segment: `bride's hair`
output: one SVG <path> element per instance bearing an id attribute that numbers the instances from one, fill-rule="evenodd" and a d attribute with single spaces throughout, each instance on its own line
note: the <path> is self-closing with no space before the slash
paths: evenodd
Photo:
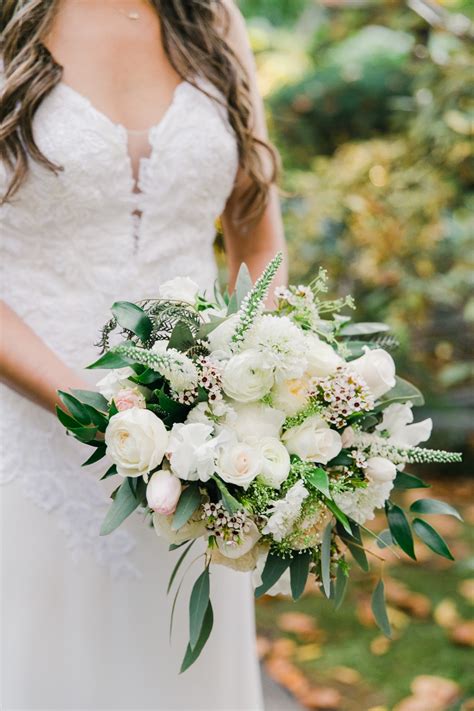
<path id="1" fill-rule="evenodd" d="M 229 18 L 228 12 L 222 0 L 149 0 L 160 18 L 164 48 L 170 62 L 182 78 L 193 83 L 192 76 L 197 71 L 210 80 L 223 94 L 230 122 L 237 137 L 240 164 L 247 179 L 234 219 L 239 223 L 252 222 L 260 216 L 267 203 L 269 188 L 278 176 L 278 154 L 271 144 L 256 137 L 253 132 L 253 116 L 248 77 L 244 68 L 225 39 Z M 32 125 L 33 117 L 41 102 L 61 79 L 63 68 L 55 60 L 42 41 L 59 6 L 59 0 L 3 0 L 2 4 L 0 28 L 2 32 L 1 52 L 4 64 L 5 84 L 0 103 L 0 157 L 12 171 L 12 179 L 4 196 L 0 198 L 0 204 L 10 199 L 18 190 L 26 178 L 30 158 L 56 173 L 64 168 L 52 162 L 41 152 L 35 142 Z"/>

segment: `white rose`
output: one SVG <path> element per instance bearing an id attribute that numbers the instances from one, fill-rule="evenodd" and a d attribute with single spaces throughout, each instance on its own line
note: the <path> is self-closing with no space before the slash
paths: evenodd
<path id="1" fill-rule="evenodd" d="M 210 351 L 227 352 L 239 318 L 237 314 L 233 314 L 215 328 L 208 334 L 207 338 L 209 345 Z"/>
<path id="2" fill-rule="evenodd" d="M 332 430 L 326 422 L 317 414 L 306 419 L 301 425 L 291 428 L 285 432 L 282 438 L 290 454 L 295 454 L 305 461 L 309 461 L 326 464 L 340 453 L 342 446 L 341 436 L 336 431 Z"/>
<path id="3" fill-rule="evenodd" d="M 164 538 L 170 543 L 177 545 L 185 541 L 207 536 L 208 532 L 205 523 L 201 518 L 202 509 L 198 509 L 198 511 L 193 515 L 189 521 L 176 531 L 172 529 L 173 514 L 167 516 L 155 512 L 153 515 L 153 525 L 157 535 Z"/>
<path id="4" fill-rule="evenodd" d="M 288 416 L 293 416 L 304 408 L 308 397 L 308 381 L 304 378 L 297 378 L 289 380 L 281 381 L 275 385 L 271 392 L 273 405 L 284 412 Z"/>
<path id="5" fill-rule="evenodd" d="M 216 468 L 219 475 L 225 482 L 237 485 L 247 489 L 250 484 L 260 472 L 262 463 L 262 459 L 259 450 L 245 443 L 235 442 L 228 444 L 221 449 Z"/>
<path id="6" fill-rule="evenodd" d="M 384 410 L 382 422 L 376 428 L 377 431 L 384 432 L 388 432 L 389 437 L 386 441 L 392 444 L 402 447 L 408 447 L 417 446 L 420 442 L 428 440 L 431 434 L 432 426 L 432 420 L 429 418 L 417 423 L 413 423 L 414 418 L 411 403 L 395 403 L 390 405 Z"/>
<path id="7" fill-rule="evenodd" d="M 285 414 L 281 411 L 271 407 L 262 403 L 251 403 L 247 404 L 237 404 L 233 406 L 233 411 L 226 419 L 226 425 L 227 423 L 240 440 L 245 440 L 249 437 L 273 437 L 278 438 L 283 424 L 285 420 Z"/>
<path id="8" fill-rule="evenodd" d="M 278 490 L 281 485 L 288 477 L 290 470 L 290 457 L 287 449 L 279 440 L 273 437 L 265 437 L 260 440 L 258 445 L 262 458 L 262 466 L 259 477 L 264 483 Z"/>
<path id="9" fill-rule="evenodd" d="M 158 298 L 163 299 L 177 301 L 182 301 L 194 305 L 199 290 L 199 286 L 194 281 L 188 277 L 177 277 L 162 284 L 158 289 Z"/>
<path id="10" fill-rule="evenodd" d="M 224 369 L 222 377 L 222 387 L 225 393 L 231 398 L 240 402 L 250 402 L 259 400 L 270 391 L 274 381 L 272 370 L 268 366 L 263 355 L 259 352 L 250 348 L 241 353 L 230 358 Z"/>
<path id="11" fill-rule="evenodd" d="M 181 479 L 191 481 L 200 480 L 204 482 L 209 480 L 215 471 L 215 464 L 217 453 L 217 449 L 225 440 L 226 432 L 213 437 L 213 426 L 195 422 L 186 424 L 180 423 L 175 424 L 171 430 L 167 452 L 172 471 Z"/>
<path id="12" fill-rule="evenodd" d="M 237 559 L 245 555 L 254 548 L 255 545 L 261 536 L 255 523 L 250 522 L 248 531 L 242 534 L 240 543 L 225 541 L 219 536 L 216 540 L 218 549 L 226 558 Z"/>
<path id="13" fill-rule="evenodd" d="M 146 493 L 147 502 L 150 508 L 156 512 L 166 515 L 172 514 L 176 509 L 181 494 L 182 486 L 180 480 L 175 476 L 166 470 L 159 470 L 153 474 L 147 486 Z"/>
<path id="14" fill-rule="evenodd" d="M 105 442 L 107 446 L 107 453 L 116 465 L 118 474 L 125 477 L 137 477 L 145 475 L 161 463 L 168 443 L 168 433 L 161 419 L 149 410 L 134 407 L 115 414 L 110 420 L 105 433 Z"/>
<path id="15" fill-rule="evenodd" d="M 100 380 L 96 384 L 97 387 L 101 395 L 109 402 L 121 389 L 129 387 L 135 387 L 134 383 L 127 379 L 135 374 L 132 368 L 128 367 L 123 367 L 125 368 L 115 369 L 110 371 Z"/>
<path id="16" fill-rule="evenodd" d="M 318 338 L 315 334 L 306 334 L 306 356 L 308 364 L 307 369 L 308 375 L 316 377 L 325 377 L 335 372 L 338 367 L 344 365 L 345 361 L 341 358 L 331 346 Z"/>
<path id="17" fill-rule="evenodd" d="M 369 388 L 374 398 L 377 399 L 394 387 L 396 383 L 395 376 L 395 365 L 393 360 L 389 353 L 382 349 L 371 349 L 366 346 L 364 348 L 364 355 L 348 364 L 349 368 L 359 374 L 363 379 Z"/>
<path id="18" fill-rule="evenodd" d="M 364 471 L 368 479 L 374 483 L 381 483 L 393 481 L 395 479 L 397 471 L 395 464 L 386 458 L 376 456 L 368 459 Z"/>

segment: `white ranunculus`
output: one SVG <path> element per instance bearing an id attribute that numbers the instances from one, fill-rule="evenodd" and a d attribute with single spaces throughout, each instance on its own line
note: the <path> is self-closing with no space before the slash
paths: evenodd
<path id="1" fill-rule="evenodd" d="M 238 314 L 233 314 L 215 328 L 208 334 L 207 339 L 209 344 L 209 348 L 211 352 L 217 351 L 222 353 L 230 351 L 229 350 L 230 343 L 239 319 Z"/>
<path id="2" fill-rule="evenodd" d="M 327 464 L 331 460 L 338 455 L 342 447 L 341 436 L 336 431 L 332 430 L 326 422 L 318 415 L 313 415 L 305 420 L 301 425 L 291 428 L 285 432 L 282 438 L 290 454 L 295 454 L 300 457 L 303 461 L 309 461 L 323 464 Z"/>
<path id="3" fill-rule="evenodd" d="M 181 494 L 182 486 L 180 480 L 170 472 L 166 470 L 159 470 L 153 474 L 148 483 L 146 490 L 146 496 L 149 507 L 158 513 L 169 515 L 175 512 Z"/>
<path id="4" fill-rule="evenodd" d="M 258 350 L 248 349 L 236 355 L 232 356 L 225 366 L 222 377 L 222 387 L 225 393 L 231 398 L 240 402 L 250 402 L 259 400 L 271 390 L 274 380 L 272 369 L 268 367 L 268 364 L 264 356 Z"/>
<path id="5" fill-rule="evenodd" d="M 194 306 L 199 289 L 199 286 L 194 281 L 188 277 L 177 277 L 162 284 L 158 289 L 158 298 L 161 299 L 186 302 Z"/>
<path id="6" fill-rule="evenodd" d="M 414 418 L 411 403 L 395 403 L 388 406 L 383 412 L 383 417 L 382 421 L 376 428 L 377 431 L 388 433 L 389 437 L 386 441 L 391 444 L 402 447 L 409 447 L 416 446 L 421 442 L 428 440 L 431 434 L 432 426 L 432 420 L 429 418 L 417 423 L 413 423 Z"/>
<path id="7" fill-rule="evenodd" d="M 250 484 L 260 472 L 262 463 L 262 458 L 258 449 L 253 447 L 246 443 L 233 441 L 221 447 L 216 467 L 216 470 L 221 479 L 228 483 L 231 483 L 247 489 Z"/>
<path id="8" fill-rule="evenodd" d="M 293 416 L 305 407 L 308 397 L 308 388 L 309 384 L 307 378 L 296 378 L 276 383 L 271 392 L 273 406 L 284 412 L 288 416 Z"/>
<path id="9" fill-rule="evenodd" d="M 348 366 L 362 377 L 375 399 L 379 398 L 394 387 L 396 383 L 395 374 L 395 365 L 393 359 L 388 352 L 383 349 L 371 349 L 365 346 L 363 356 L 350 362 Z"/>
<path id="10" fill-rule="evenodd" d="M 116 465 L 118 474 L 125 477 L 136 477 L 146 475 L 161 463 L 168 444 L 168 433 L 161 419 L 149 410 L 134 407 L 118 413 L 111 417 L 105 433 L 105 442 L 107 446 L 107 453 Z"/>
<path id="11" fill-rule="evenodd" d="M 344 365 L 345 362 L 330 345 L 319 339 L 317 335 L 310 333 L 305 336 L 306 344 L 306 358 L 308 363 L 307 370 L 308 375 L 315 377 L 325 377 L 335 372 L 338 367 Z"/>
<path id="12" fill-rule="evenodd" d="M 250 522 L 248 531 L 242 534 L 240 543 L 225 541 L 220 537 L 216 537 L 217 546 L 222 555 L 231 559 L 237 559 L 245 555 L 254 548 L 255 545 L 261 536 L 255 523 Z"/>
<path id="13" fill-rule="evenodd" d="M 173 473 L 183 480 L 192 481 L 200 480 L 204 482 L 209 480 L 215 471 L 215 464 L 217 453 L 217 449 L 224 441 L 224 433 L 213 437 L 213 426 L 196 422 L 194 423 L 178 423 L 173 426 L 170 435 L 167 453 Z"/>
<path id="14" fill-rule="evenodd" d="M 135 387 L 134 383 L 127 379 L 135 374 L 132 368 L 128 367 L 123 367 L 125 368 L 115 369 L 110 371 L 100 380 L 96 384 L 97 387 L 101 395 L 109 402 L 122 388 Z"/>
<path id="15" fill-rule="evenodd" d="M 172 530 L 173 514 L 167 516 L 155 512 L 153 515 L 153 525 L 157 535 L 166 539 L 169 543 L 177 545 L 185 541 L 209 535 L 205 523 L 201 518 L 201 509 L 197 509 L 199 510 L 193 515 L 189 521 L 176 531 Z"/>
<path id="16" fill-rule="evenodd" d="M 365 474 L 369 480 L 375 483 L 380 483 L 389 482 L 394 480 L 397 472 L 395 464 L 389 460 L 383 457 L 376 456 L 368 459 L 364 471 Z"/>
<path id="17" fill-rule="evenodd" d="M 288 477 L 290 470 L 290 457 L 287 449 L 279 440 L 274 437 L 264 437 L 258 441 L 258 445 L 262 458 L 262 465 L 259 477 L 264 483 L 278 490 L 282 484 Z"/>
<path id="18" fill-rule="evenodd" d="M 227 419 L 226 417 L 226 423 L 232 430 L 240 440 L 245 440 L 249 437 L 255 437 L 259 438 L 268 437 L 273 437 L 278 438 L 283 424 L 285 420 L 285 414 L 280 410 L 275 409 L 262 403 L 251 403 L 247 404 L 237 404 L 233 406 L 233 411 Z"/>

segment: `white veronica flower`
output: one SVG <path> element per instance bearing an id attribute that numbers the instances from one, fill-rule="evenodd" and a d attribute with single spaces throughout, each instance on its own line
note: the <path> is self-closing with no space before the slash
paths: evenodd
<path id="1" fill-rule="evenodd" d="M 390 435 L 385 441 L 391 444 L 402 447 L 408 447 L 417 446 L 420 442 L 428 440 L 431 434 L 432 426 L 432 422 L 431 417 L 420 422 L 412 424 L 414 417 L 411 403 L 395 403 L 390 405 L 384 410 L 382 422 L 375 429 L 382 433 L 386 432 Z"/>
<path id="2" fill-rule="evenodd" d="M 281 317 L 270 315 L 265 315 L 257 319 L 247 335 L 243 344 L 243 348 L 250 348 L 264 354 L 267 363 L 274 371 L 276 381 L 284 380 L 301 377 L 305 370 L 307 364 L 306 355 L 306 346 L 304 334 L 288 317 Z"/>
<path id="3" fill-rule="evenodd" d="M 285 497 L 278 501 L 273 502 L 269 508 L 267 513 L 271 514 L 263 531 L 266 534 L 271 534 L 276 541 L 280 542 L 291 532 L 293 525 L 300 514 L 303 501 L 306 499 L 309 493 L 305 487 L 303 481 L 299 480 L 288 491 Z"/>
<path id="4" fill-rule="evenodd" d="M 181 479 L 191 481 L 200 480 L 204 482 L 209 480 L 215 472 L 215 464 L 218 453 L 218 448 L 224 443 L 226 436 L 223 432 L 217 436 L 213 436 L 213 426 L 200 423 L 176 423 L 171 430 L 167 453 L 173 473 Z"/>
<path id="5" fill-rule="evenodd" d="M 198 382 L 198 372 L 196 367 L 192 360 L 183 353 L 173 348 L 167 348 L 168 341 L 157 341 L 150 350 L 159 354 L 165 354 L 170 357 L 170 361 L 168 365 L 162 367 L 160 372 L 168 381 L 173 391 L 177 393 L 181 393 L 194 390 L 197 386 Z"/>
<path id="6" fill-rule="evenodd" d="M 158 299 L 166 299 L 186 302 L 192 305 L 194 305 L 199 289 L 199 287 L 193 280 L 188 277 L 177 277 L 162 284 L 158 289 Z"/>
<path id="7" fill-rule="evenodd" d="M 129 387 L 135 387 L 134 383 L 127 379 L 135 374 L 132 368 L 128 367 L 121 368 L 112 370 L 96 383 L 96 385 L 101 395 L 109 402 L 121 389 Z"/>

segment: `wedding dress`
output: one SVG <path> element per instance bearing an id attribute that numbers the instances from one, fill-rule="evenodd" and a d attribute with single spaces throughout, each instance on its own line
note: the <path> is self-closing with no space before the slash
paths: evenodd
<path id="1" fill-rule="evenodd" d="M 171 647 L 167 636 L 171 599 L 165 595 L 168 578 L 177 557 L 136 512 L 113 534 L 100 538 L 99 529 L 110 502 L 108 480 L 99 482 L 104 466 L 79 467 L 87 455 L 84 446 L 67 436 L 55 418 L 4 386 L 2 393 L 2 476 L 1 499 L 2 553 L 1 664 L 1 709 L 19 709 L 127 709 L 253 711 L 262 708 L 259 673 L 255 649 L 252 592 L 248 576 L 219 567 L 210 575 L 216 620 L 211 638 L 197 663 L 181 677 L 178 673 L 187 642 L 189 590 L 199 571 L 199 562 L 191 569 L 178 601 Z M 216 220 L 230 194 L 238 165 L 237 143 L 224 109 L 189 82 L 180 83 L 162 120 L 145 134 L 150 150 L 139 158 L 130 155 L 130 148 L 144 143 L 122 126 L 113 122 L 82 95 L 61 81 L 43 100 L 34 118 L 34 136 L 43 153 L 65 168 L 57 176 L 34 161 L 26 182 L 10 203 L 0 208 L 3 298 L 69 366 L 80 370 L 99 355 L 93 345 L 114 301 L 154 297 L 159 283 L 178 275 L 188 275 L 203 288 L 212 288 L 217 273 L 212 249 Z M 93 386 L 104 371 L 84 371 L 83 375 Z M 0 190 L 5 191 L 8 169 L 0 167 Z M 197 79 L 208 92 L 218 91 L 203 78 Z"/>

